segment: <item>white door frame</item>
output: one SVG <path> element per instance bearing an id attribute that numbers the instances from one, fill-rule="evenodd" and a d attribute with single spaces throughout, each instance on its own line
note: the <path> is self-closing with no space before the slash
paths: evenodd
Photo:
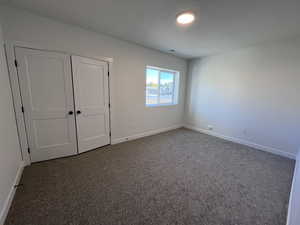
<path id="1" fill-rule="evenodd" d="M 105 61 L 108 63 L 109 81 L 108 79 L 109 91 L 109 95 L 110 107 L 109 112 L 110 130 L 111 134 L 110 139 L 110 143 L 111 143 L 113 131 L 112 128 L 113 103 L 112 99 L 113 99 L 112 93 L 113 85 L 112 87 L 113 81 L 113 58 L 98 56 L 90 56 L 69 52 L 53 49 L 50 50 L 42 46 L 37 45 L 29 43 L 17 41 L 5 41 L 5 47 L 7 58 L 11 88 L 12 89 L 13 101 L 15 112 L 17 126 L 21 151 L 22 158 L 26 166 L 31 164 L 30 154 L 28 152 L 28 146 L 26 128 L 23 114 L 22 109 L 23 103 L 22 105 L 21 93 L 20 89 L 19 82 L 18 72 L 15 65 L 15 61 L 16 57 L 15 52 L 15 47 L 19 47 L 39 50 L 53 52 L 63 53 L 70 56 L 73 55 L 80 56 L 97 60 Z"/>

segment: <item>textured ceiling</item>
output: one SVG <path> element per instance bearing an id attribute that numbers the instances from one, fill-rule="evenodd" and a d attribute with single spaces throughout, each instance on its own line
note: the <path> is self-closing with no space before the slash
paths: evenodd
<path id="1" fill-rule="evenodd" d="M 10 4 L 50 17 L 95 31 L 107 34 L 152 48 L 167 52 L 171 49 L 176 49 L 175 54 L 182 57 L 189 58 L 205 56 L 243 47 L 270 40 L 275 40 L 300 34 L 300 0 L 192 0 L 10 0 Z M 188 27 L 179 27 L 175 22 L 176 16 L 180 11 L 191 10 L 196 13 L 196 20 L 194 24 Z"/>

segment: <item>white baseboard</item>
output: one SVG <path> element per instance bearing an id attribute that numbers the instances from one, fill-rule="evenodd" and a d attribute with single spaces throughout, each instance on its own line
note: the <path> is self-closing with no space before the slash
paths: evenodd
<path id="1" fill-rule="evenodd" d="M 4 204 L 4 206 L 0 214 L 0 225 L 3 225 L 7 216 L 8 213 L 14 197 L 16 190 L 16 189 L 15 185 L 19 184 L 19 182 L 21 178 L 25 164 L 24 161 L 21 161 L 20 165 L 17 172 L 14 182 Z"/>
<path id="2" fill-rule="evenodd" d="M 299 186 L 300 182 L 299 183 L 300 176 L 300 148 L 299 150 L 296 158 L 296 162 L 294 170 L 292 185 L 290 194 L 288 210 L 287 221 L 286 225 L 296 225 L 300 224 L 298 213 L 299 213 L 298 208 L 296 208 L 298 204 L 299 206 L 300 196 Z"/>
<path id="3" fill-rule="evenodd" d="M 291 153 L 286 152 L 272 147 L 260 145 L 260 144 L 255 143 L 245 140 L 238 138 L 226 136 L 209 130 L 207 130 L 193 126 L 189 125 L 184 125 L 184 127 L 189 129 L 203 133 L 220 138 L 226 140 L 244 145 L 255 148 L 256 149 L 268 152 L 285 157 L 292 159 L 296 159 L 296 155 Z"/>
<path id="4" fill-rule="evenodd" d="M 178 125 L 170 127 L 155 130 L 151 130 L 143 133 L 136 134 L 134 135 L 121 138 L 112 139 L 111 144 L 117 144 L 119 143 L 128 141 L 138 139 L 144 137 L 153 135 L 168 131 L 176 129 L 183 127 L 183 125 Z"/>

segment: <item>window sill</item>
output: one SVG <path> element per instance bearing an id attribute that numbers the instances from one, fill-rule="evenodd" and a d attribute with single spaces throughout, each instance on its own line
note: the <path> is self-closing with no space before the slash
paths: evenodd
<path id="1" fill-rule="evenodd" d="M 158 104 L 148 105 L 144 105 L 148 108 L 152 108 L 161 107 L 176 106 L 179 104 L 177 103 L 175 104 L 171 103 L 173 104 Z"/>

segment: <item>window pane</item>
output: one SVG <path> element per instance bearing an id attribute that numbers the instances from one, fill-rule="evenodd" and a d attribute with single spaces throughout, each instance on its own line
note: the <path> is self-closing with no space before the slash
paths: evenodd
<path id="1" fill-rule="evenodd" d="M 174 87 L 174 73 L 162 71 L 160 74 L 160 103 L 163 104 L 171 104 L 173 103 Z"/>
<path id="2" fill-rule="evenodd" d="M 159 71 L 154 69 L 147 68 L 146 73 L 146 105 L 149 105 L 158 104 L 158 97 L 159 91 L 158 93 L 159 79 Z"/>

